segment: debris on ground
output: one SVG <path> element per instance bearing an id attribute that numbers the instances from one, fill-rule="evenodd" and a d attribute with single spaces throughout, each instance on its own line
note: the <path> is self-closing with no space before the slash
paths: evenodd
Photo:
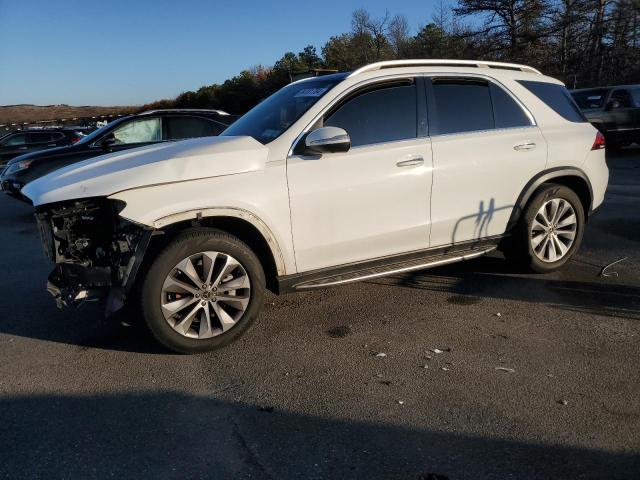
<path id="1" fill-rule="evenodd" d="M 437 348 L 431 349 L 431 351 L 436 354 L 440 354 L 443 353 L 443 350 L 437 349 L 439 348 Z"/>
<path id="2" fill-rule="evenodd" d="M 404 405 L 405 402 L 403 400 L 399 400 L 396 402 L 400 405 Z"/>
<path id="3" fill-rule="evenodd" d="M 378 352 L 380 353 L 375 354 L 375 357 L 379 358 L 383 358 L 387 356 L 386 353 L 382 352 Z"/>
<path id="4" fill-rule="evenodd" d="M 613 266 L 622 262 L 628 259 L 628 257 L 623 257 L 610 263 L 602 267 L 602 268 L 599 274 L 600 277 L 619 277 L 618 272 L 614 271 L 608 272 L 606 271 Z"/>
<path id="5" fill-rule="evenodd" d="M 428 366 L 428 364 L 425 364 L 421 366 L 421 368 L 426 369 L 430 368 Z"/>
<path id="6" fill-rule="evenodd" d="M 427 475 L 420 477 L 420 479 L 418 480 L 449 480 L 449 477 L 443 475 L 432 473 L 428 473 Z"/>
<path id="7" fill-rule="evenodd" d="M 441 370 L 445 371 L 449 371 L 449 368 L 447 367 L 441 367 Z"/>
<path id="8" fill-rule="evenodd" d="M 375 375 L 377 378 L 383 378 L 383 375 L 379 373 Z"/>
<path id="9" fill-rule="evenodd" d="M 392 382 L 387 380 L 383 380 L 378 383 L 388 386 L 389 386 L 393 383 Z"/>
<path id="10" fill-rule="evenodd" d="M 498 312 L 494 315 L 497 317 L 501 317 L 501 313 L 499 312 Z"/>
<path id="11" fill-rule="evenodd" d="M 557 403 L 564 406 L 568 405 L 569 402 L 568 401 L 564 399 L 561 399 L 557 401 Z"/>
<path id="12" fill-rule="evenodd" d="M 515 369 L 506 367 L 495 367 L 495 370 L 501 371 L 509 373 L 515 373 Z"/>

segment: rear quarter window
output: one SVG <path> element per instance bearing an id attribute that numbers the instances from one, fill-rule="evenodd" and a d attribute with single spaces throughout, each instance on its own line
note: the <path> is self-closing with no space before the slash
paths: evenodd
<path id="1" fill-rule="evenodd" d="M 586 119 L 566 88 L 563 85 L 545 82 L 519 80 L 518 82 L 530 91 L 558 114 L 569 121 L 577 123 L 586 123 Z"/>

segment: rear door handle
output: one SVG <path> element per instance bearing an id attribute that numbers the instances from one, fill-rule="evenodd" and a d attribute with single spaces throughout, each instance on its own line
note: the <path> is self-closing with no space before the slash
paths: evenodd
<path id="1" fill-rule="evenodd" d="M 414 157 L 407 160 L 397 162 L 395 166 L 401 167 L 412 166 L 421 165 L 425 162 L 424 161 L 423 157 L 419 156 L 418 157 Z"/>
<path id="2" fill-rule="evenodd" d="M 512 146 L 514 147 L 512 148 L 517 151 L 523 151 L 532 150 L 536 148 L 536 143 L 529 141 Z"/>

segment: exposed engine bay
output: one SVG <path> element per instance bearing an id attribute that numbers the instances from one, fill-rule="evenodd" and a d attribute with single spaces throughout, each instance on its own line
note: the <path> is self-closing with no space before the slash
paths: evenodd
<path id="1" fill-rule="evenodd" d="M 56 299 L 58 306 L 78 305 L 85 301 L 107 298 L 107 313 L 112 313 L 124 306 L 124 299 L 131 288 L 153 230 L 122 219 L 118 214 L 124 207 L 124 203 L 99 197 L 44 205 L 35 211 L 45 255 L 57 265 L 49 276 L 47 289 Z"/>

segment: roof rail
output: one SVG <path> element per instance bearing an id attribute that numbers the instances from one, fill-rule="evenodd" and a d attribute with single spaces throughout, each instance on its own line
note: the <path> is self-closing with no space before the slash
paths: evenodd
<path id="1" fill-rule="evenodd" d="M 525 65 L 487 61 L 463 60 L 431 59 L 411 59 L 409 60 L 400 60 L 382 61 L 364 66 L 352 72 L 348 77 L 352 77 L 366 72 L 392 68 L 397 68 L 415 66 L 448 67 L 462 67 L 489 68 L 511 70 L 533 73 L 543 75 L 540 71 L 534 68 Z"/>
<path id="2" fill-rule="evenodd" d="M 201 109 L 179 108 L 171 108 L 169 109 L 157 109 L 140 112 L 139 115 L 156 113 L 167 112 L 203 112 L 214 113 L 225 116 L 230 114 L 222 110 L 210 109 Z"/>

